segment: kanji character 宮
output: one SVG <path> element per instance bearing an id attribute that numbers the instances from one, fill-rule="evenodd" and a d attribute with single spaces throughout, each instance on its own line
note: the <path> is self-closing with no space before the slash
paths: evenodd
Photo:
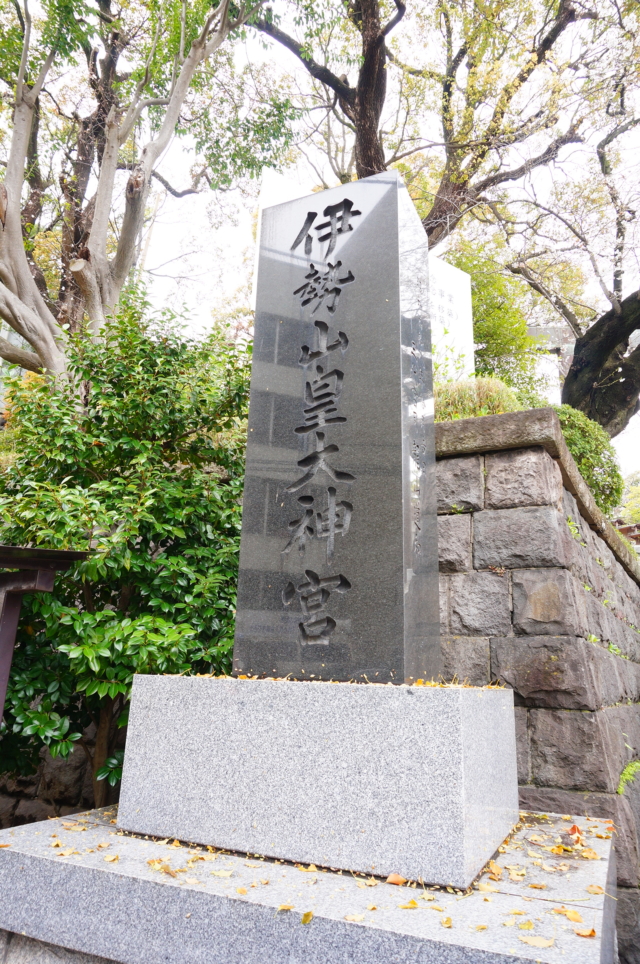
<path id="1" fill-rule="evenodd" d="M 303 614 L 306 618 L 299 623 L 300 632 L 303 643 L 312 644 L 328 644 L 330 636 L 336 628 L 336 621 L 325 613 L 325 608 L 332 592 L 345 593 L 351 589 L 351 583 L 341 574 L 321 578 L 318 574 L 311 570 L 305 570 L 306 580 L 296 587 L 292 581 L 288 583 L 282 594 L 283 603 L 288 606 L 295 596 L 299 596 Z"/>

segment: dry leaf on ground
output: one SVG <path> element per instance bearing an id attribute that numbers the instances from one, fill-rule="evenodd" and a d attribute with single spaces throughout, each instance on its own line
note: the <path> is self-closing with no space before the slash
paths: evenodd
<path id="1" fill-rule="evenodd" d="M 605 893 L 604 888 L 599 885 L 592 884 L 586 887 L 587 892 L 593 895 L 601 895 Z"/>
<path id="2" fill-rule="evenodd" d="M 369 911 L 373 911 L 377 910 L 377 906 L 373 904 L 371 904 L 367 906 L 367 910 Z"/>
<path id="3" fill-rule="evenodd" d="M 310 923 L 314 916 L 312 911 L 306 911 L 301 917 L 301 924 L 305 925 Z"/>
<path id="4" fill-rule="evenodd" d="M 419 906 L 416 900 L 412 899 L 405 904 L 399 905 L 400 909 L 417 909 Z"/>
<path id="5" fill-rule="evenodd" d="M 518 924 L 519 929 L 526 930 L 530 930 L 534 929 L 534 925 L 532 921 L 528 920 Z"/>
<path id="6" fill-rule="evenodd" d="M 499 889 L 494 887 L 489 884 L 481 882 L 478 886 L 478 890 L 482 893 L 489 893 L 487 892 L 495 893 L 499 893 Z"/>
<path id="7" fill-rule="evenodd" d="M 188 878 L 184 878 L 184 883 L 192 885 L 203 883 L 202 881 L 201 881 L 197 878 L 190 877 Z"/>
<path id="8" fill-rule="evenodd" d="M 528 885 L 530 889 L 534 889 L 543 890 L 547 888 L 547 884 L 543 883 L 533 883 Z"/>
<path id="9" fill-rule="evenodd" d="M 211 871 L 210 874 L 215 876 L 224 878 L 231 877 L 233 872 L 230 870 L 221 870 L 217 871 Z"/>
<path id="10" fill-rule="evenodd" d="M 60 853 L 56 856 L 60 856 L 65 857 L 77 853 L 73 848 L 68 848 L 60 851 Z"/>
<path id="11" fill-rule="evenodd" d="M 581 853 L 581 857 L 585 859 L 594 860 L 599 860 L 600 858 L 598 854 L 594 850 L 590 848 L 585 848 Z"/>
<path id="12" fill-rule="evenodd" d="M 360 922 L 364 920 L 365 919 L 365 915 L 346 915 L 344 919 L 347 921 L 352 922 Z"/>
<path id="13" fill-rule="evenodd" d="M 555 938 L 546 939 L 540 936 L 519 936 L 520 941 L 530 946 L 541 948 L 547 948 L 553 946 Z"/>
<path id="14" fill-rule="evenodd" d="M 444 917 L 446 918 L 442 918 L 440 922 L 443 927 L 447 928 L 451 928 L 452 926 L 452 919 L 449 917 Z"/>
<path id="15" fill-rule="evenodd" d="M 294 909 L 294 905 L 290 904 L 282 904 L 278 906 L 278 911 L 289 911 Z"/>
<path id="16" fill-rule="evenodd" d="M 406 878 L 404 878 L 400 875 L 395 873 L 391 873 L 386 880 L 387 883 L 397 885 L 402 885 L 406 882 Z"/>
<path id="17" fill-rule="evenodd" d="M 246 895 L 247 893 L 247 889 L 243 887 L 239 887 L 235 889 L 237 893 Z"/>
<path id="18" fill-rule="evenodd" d="M 594 928 L 588 929 L 580 929 L 576 928 L 574 931 L 576 935 L 581 937 L 588 938 L 596 938 L 596 932 Z"/>
<path id="19" fill-rule="evenodd" d="M 111 854 L 113 855 L 108 855 L 103 858 L 105 862 L 115 862 L 119 860 L 119 855 L 117 854 Z"/>
<path id="20" fill-rule="evenodd" d="M 476 924 L 476 931 L 483 931 L 487 929 L 487 925 L 482 924 L 478 924 L 477 926 Z"/>

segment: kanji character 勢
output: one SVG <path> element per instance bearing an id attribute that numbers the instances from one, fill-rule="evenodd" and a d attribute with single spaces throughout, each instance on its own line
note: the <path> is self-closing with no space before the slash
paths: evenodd
<path id="1" fill-rule="evenodd" d="M 337 261 L 335 265 L 328 263 L 326 271 L 321 271 L 311 262 L 309 266 L 309 271 L 305 276 L 305 284 L 294 291 L 294 295 L 299 295 L 303 307 L 313 302 L 317 302 L 310 313 L 315 313 L 327 298 L 326 308 L 330 314 L 334 314 L 337 308 L 337 302 L 343 287 L 356 279 L 350 269 L 344 277 L 338 279 L 338 272 L 342 265 L 342 261 Z"/>

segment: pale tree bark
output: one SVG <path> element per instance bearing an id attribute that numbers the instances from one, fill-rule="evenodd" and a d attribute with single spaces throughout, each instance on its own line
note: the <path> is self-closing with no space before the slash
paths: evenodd
<path id="1" fill-rule="evenodd" d="M 99 101 L 95 115 L 83 124 L 94 124 L 98 133 L 89 147 L 79 144 L 78 159 L 71 184 L 62 186 L 71 205 L 75 205 L 74 223 L 67 227 L 68 270 L 64 274 L 57 318 L 29 262 L 24 246 L 22 197 L 26 162 L 38 96 L 56 56 L 52 49 L 32 87 L 25 83 L 30 46 L 31 20 L 25 1 L 22 61 L 16 87 L 11 147 L 4 184 L 0 186 L 0 318 L 24 338 L 34 351 L 21 350 L 0 338 L 0 356 L 31 370 L 44 370 L 54 375 L 66 372 L 65 335 L 62 324 L 86 312 L 93 337 L 98 337 L 107 317 L 114 312 L 125 282 L 134 263 L 150 183 L 155 168 L 172 137 L 184 103 L 198 67 L 215 53 L 231 32 L 239 27 L 258 10 L 264 0 L 250 0 L 239 5 L 234 19 L 229 15 L 230 0 L 223 0 L 217 9 L 209 13 L 200 33 L 185 55 L 183 15 L 179 61 L 168 96 L 162 99 L 145 97 L 149 67 L 162 30 L 159 24 L 148 61 L 147 71 L 135 90 L 130 104 L 121 108 L 112 87 L 118 56 L 123 46 L 118 41 L 111 51 L 111 63 L 102 62 L 102 70 L 112 72 L 101 89 L 97 50 L 86 51 L 93 86 Z M 128 180 L 122 224 L 114 257 L 108 258 L 107 249 L 119 152 L 148 108 L 163 105 L 166 109 L 157 135 L 149 138 Z M 99 156 L 99 173 L 96 195 L 81 209 L 96 148 Z"/>

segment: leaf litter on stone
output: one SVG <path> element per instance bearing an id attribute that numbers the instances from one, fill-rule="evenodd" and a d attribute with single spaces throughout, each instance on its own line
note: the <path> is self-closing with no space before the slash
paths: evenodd
<path id="1" fill-rule="evenodd" d="M 546 939 L 546 938 L 539 936 L 519 936 L 520 941 L 530 946 L 541 948 L 548 948 L 554 945 L 555 938 Z"/>
<path id="2" fill-rule="evenodd" d="M 601 895 L 605 893 L 604 888 L 599 885 L 591 884 L 586 887 L 587 892 L 593 895 Z"/>
<path id="3" fill-rule="evenodd" d="M 314 916 L 312 911 L 306 911 L 301 917 L 301 924 L 305 925 L 310 923 Z"/>

